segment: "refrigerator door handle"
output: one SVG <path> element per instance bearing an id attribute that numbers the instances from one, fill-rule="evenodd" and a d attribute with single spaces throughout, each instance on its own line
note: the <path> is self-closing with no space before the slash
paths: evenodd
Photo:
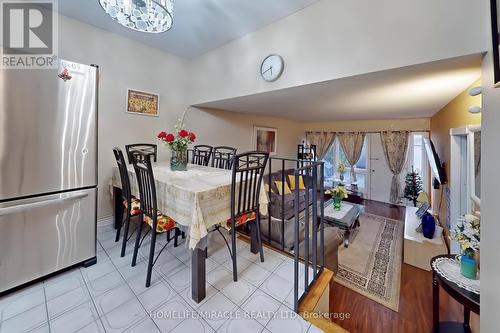
<path id="1" fill-rule="evenodd" d="M 77 193 L 75 194 L 71 194 L 67 196 L 54 199 L 52 199 L 23 204 L 2 208 L 0 208 L 0 216 L 2 216 L 20 213 L 36 208 L 46 207 L 52 205 L 69 201 L 72 201 L 84 198 L 88 196 L 88 193 Z"/>

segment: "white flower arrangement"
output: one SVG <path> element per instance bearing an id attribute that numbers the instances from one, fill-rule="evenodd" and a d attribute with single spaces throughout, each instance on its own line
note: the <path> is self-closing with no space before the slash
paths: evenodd
<path id="1" fill-rule="evenodd" d="M 340 162 L 337 165 L 337 172 L 341 174 L 343 174 L 346 170 L 346 165 L 344 163 Z"/>
<path id="2" fill-rule="evenodd" d="M 462 217 L 458 219 L 457 224 L 452 228 L 451 233 L 450 239 L 458 241 L 464 254 L 472 255 L 474 251 L 478 251 L 480 248 L 480 221 L 479 217 L 469 214 L 467 214 Z"/>
<path id="3" fill-rule="evenodd" d="M 336 187 L 330 190 L 326 190 L 325 193 L 325 194 L 330 195 L 332 195 L 332 197 L 342 199 L 348 198 L 348 193 L 344 186 L 336 186 Z"/>

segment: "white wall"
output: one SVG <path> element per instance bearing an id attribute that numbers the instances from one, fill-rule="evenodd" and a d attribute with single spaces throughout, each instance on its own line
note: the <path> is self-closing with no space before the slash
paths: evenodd
<path id="1" fill-rule="evenodd" d="M 99 189 L 98 212 L 99 217 L 109 216 L 113 214 L 111 198 L 109 194 L 109 183 L 115 163 L 112 151 L 113 146 L 120 146 L 123 150 L 126 143 L 147 142 L 155 142 L 157 133 L 164 128 L 170 128 L 181 115 L 186 107 L 187 82 L 185 73 L 187 64 L 185 60 L 104 31 L 72 19 L 59 15 L 59 57 L 81 63 L 100 65 L 99 102 L 99 162 L 98 166 L 99 178 Z M 127 87 L 160 93 L 160 117 L 151 117 L 126 114 L 126 93 Z M 159 159 L 166 159 L 166 151 L 160 148 Z"/>
<path id="2" fill-rule="evenodd" d="M 483 88 L 482 101 L 482 132 L 481 153 L 482 157 L 481 194 L 481 299 L 481 328 L 483 332 L 500 332 L 500 324 L 498 317 L 500 306 L 500 288 L 499 284 L 500 270 L 500 262 L 498 256 L 500 241 L 500 221 L 499 217 L 500 183 L 499 169 L 500 161 L 499 147 L 500 139 L 500 88 L 493 88 L 493 73 L 491 51 L 484 56 L 482 83 Z"/>
<path id="3" fill-rule="evenodd" d="M 192 76 L 197 78 L 192 84 L 194 93 L 190 104 L 195 104 L 328 80 L 387 69 L 422 63 L 485 51 L 489 42 L 485 22 L 489 9 L 489 2 L 485 0 L 419 0 L 376 0 L 372 1 L 358 0 L 345 1 L 337 0 L 321 0 L 316 4 L 195 59 L 192 63 Z M 259 70 L 262 59 L 270 53 L 278 53 L 284 57 L 286 65 L 283 75 L 279 80 L 273 83 L 264 82 L 260 77 Z"/>

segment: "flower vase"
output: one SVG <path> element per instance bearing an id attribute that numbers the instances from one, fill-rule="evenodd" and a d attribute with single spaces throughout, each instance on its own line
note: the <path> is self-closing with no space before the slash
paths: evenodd
<path id="1" fill-rule="evenodd" d="M 476 279 L 477 277 L 477 267 L 478 265 L 474 253 L 468 253 L 467 251 L 461 256 L 460 261 L 460 270 L 462 275 L 470 279 Z"/>
<path id="2" fill-rule="evenodd" d="M 341 207 L 342 199 L 343 198 L 333 197 L 333 204 L 334 210 L 339 211 L 340 211 Z"/>
<path id="3" fill-rule="evenodd" d="M 426 211 L 422 217 L 422 230 L 424 237 L 428 238 L 429 239 L 433 239 L 436 227 L 436 223 L 434 217 L 429 213 L 427 212 Z"/>
<path id="4" fill-rule="evenodd" d="M 187 171 L 188 155 L 187 149 L 182 149 L 180 150 L 172 150 L 172 152 L 170 160 L 170 167 L 172 171 Z"/>
<path id="5" fill-rule="evenodd" d="M 340 177 L 339 177 L 342 184 L 344 181 L 344 173 L 340 173 Z"/>

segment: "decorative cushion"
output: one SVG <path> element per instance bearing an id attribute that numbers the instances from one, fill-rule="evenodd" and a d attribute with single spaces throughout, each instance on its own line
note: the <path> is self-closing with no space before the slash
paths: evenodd
<path id="1" fill-rule="evenodd" d="M 267 194 L 268 193 L 270 192 L 270 191 L 274 193 L 268 184 L 264 184 L 264 188 Z"/>
<path id="2" fill-rule="evenodd" d="M 136 199 L 137 198 L 132 198 L 131 203 L 131 216 L 134 216 L 139 215 L 140 211 L 140 200 Z M 125 201 L 124 199 L 123 204 L 126 210 L 128 208 L 128 204 L 126 199 Z"/>
<path id="3" fill-rule="evenodd" d="M 293 175 L 288 175 L 289 182 L 290 184 L 290 188 L 291 190 L 295 190 L 296 189 L 295 182 L 295 176 Z M 303 176 L 299 176 L 299 190 L 306 190 L 303 178 Z"/>
<path id="4" fill-rule="evenodd" d="M 244 224 L 250 221 L 252 221 L 256 219 L 256 213 L 254 212 L 250 212 L 248 213 L 242 214 L 236 217 L 236 227 Z M 230 226 L 231 226 L 232 222 L 231 219 L 228 219 L 227 221 L 227 225 Z"/>
<path id="5" fill-rule="evenodd" d="M 287 183 L 285 181 L 284 186 L 284 193 L 280 193 L 282 192 L 282 182 L 280 181 L 275 181 L 276 187 L 277 185 L 278 193 L 281 195 L 286 194 L 290 194 L 291 192 L 291 191 Z"/>
<path id="6" fill-rule="evenodd" d="M 166 232 L 175 228 L 176 224 L 176 223 L 173 219 L 168 216 L 164 215 L 160 213 L 157 217 L 157 227 L 156 229 L 157 233 L 162 233 Z M 153 219 L 147 216 L 144 216 L 144 222 L 148 224 L 152 229 L 153 226 Z"/>

